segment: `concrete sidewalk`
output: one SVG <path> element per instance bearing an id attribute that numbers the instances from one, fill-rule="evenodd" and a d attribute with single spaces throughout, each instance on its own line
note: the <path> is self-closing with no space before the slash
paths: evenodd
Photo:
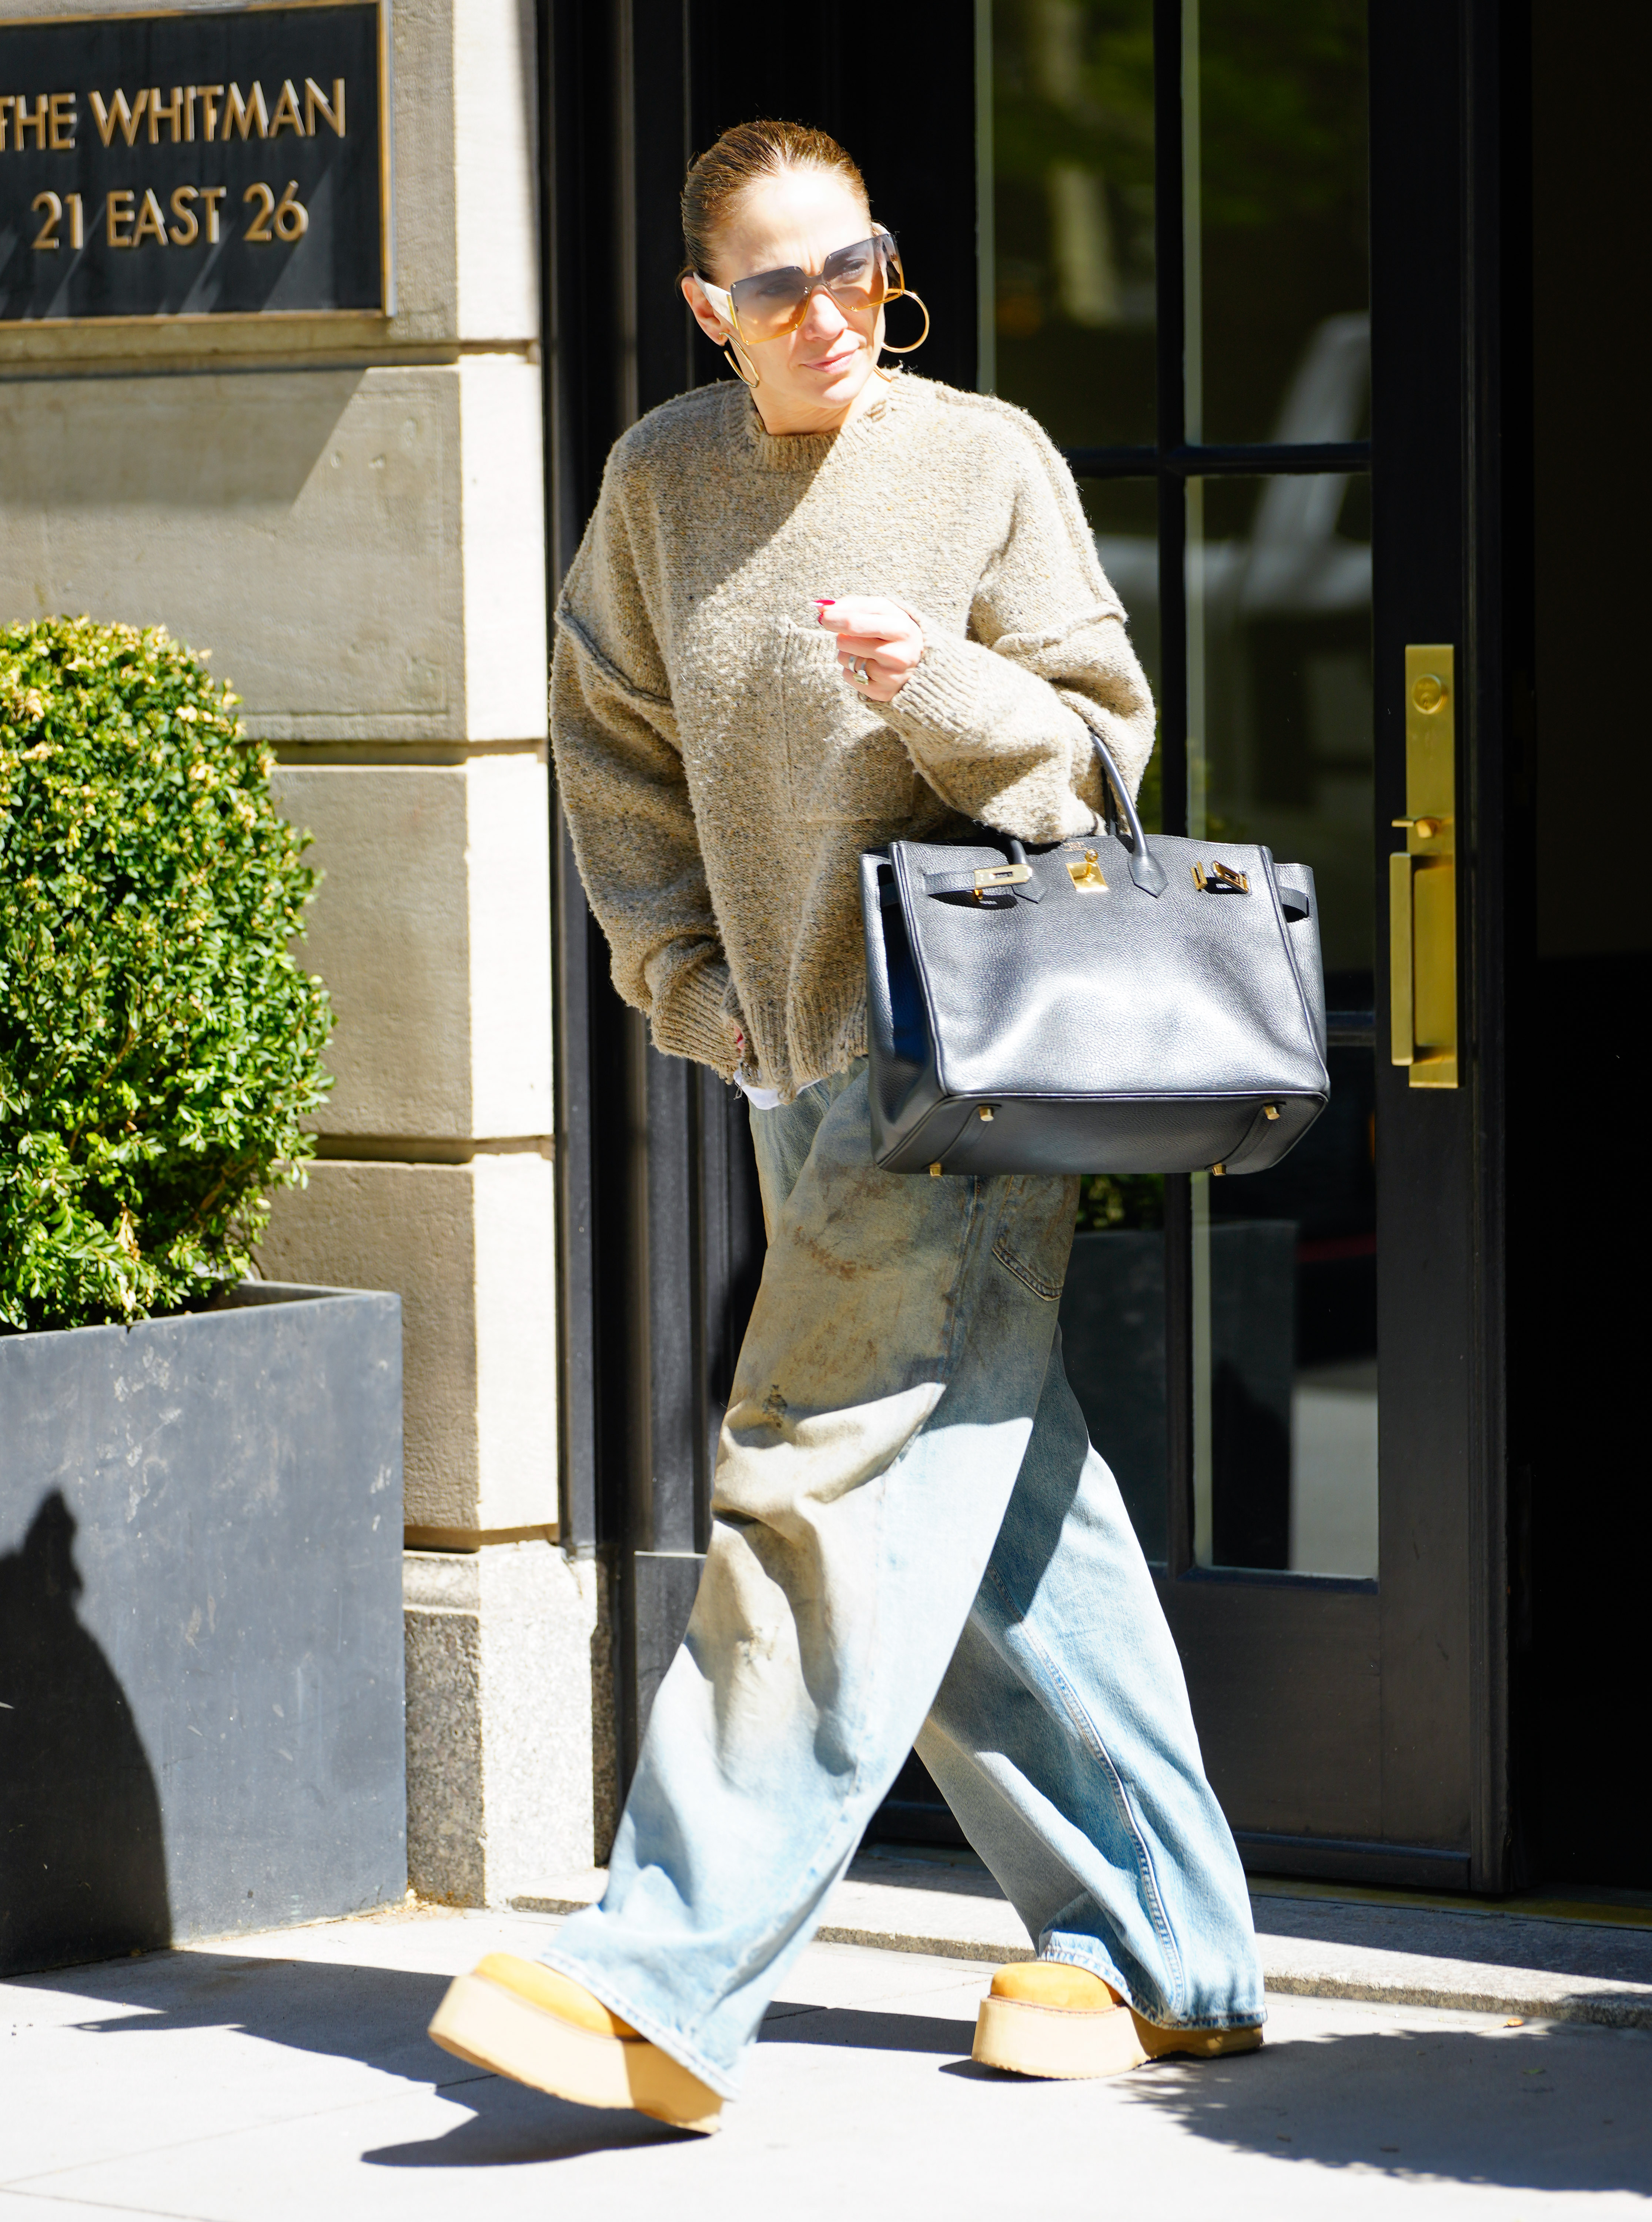
<path id="1" fill-rule="evenodd" d="M 406 1912 L 20 1980 L 0 1986 L 0 2039 L 8 2068 L 0 2113 L 0 2222 L 107 2222 L 110 2213 L 260 2222 L 583 2216 L 691 2222 L 774 2213 L 792 2222 L 929 2214 L 1100 2217 L 1129 2205 L 1165 2222 L 1295 2222 L 1396 2214 L 1533 2222 L 1549 2215 L 1644 2215 L 1652 2189 L 1652 2031 L 1363 2000 L 1275 1996 L 1265 2049 L 1229 2062 L 1161 2064 L 1108 2083 L 1034 2083 L 974 2068 L 967 2056 L 987 1970 L 979 1959 L 817 1943 L 787 1978 L 721 2136 L 682 2138 L 636 2116 L 571 2107 L 482 2074 L 435 2049 L 422 2032 L 447 1980 L 493 1948 L 536 1954 L 557 1926 L 554 1918 Z"/>

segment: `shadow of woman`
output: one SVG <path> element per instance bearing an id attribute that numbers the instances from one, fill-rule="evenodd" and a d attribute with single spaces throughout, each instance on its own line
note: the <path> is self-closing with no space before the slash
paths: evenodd
<path id="1" fill-rule="evenodd" d="M 161 1813 L 156 1783 L 124 1691 L 99 1646 L 77 1617 L 76 1601 L 84 1586 L 72 1556 L 77 1524 L 62 1492 L 54 1489 L 41 1500 L 20 1548 L 0 1555 L 0 1974 L 11 1974 L 103 1959 L 168 1943 L 171 1923 Z"/>
<path id="2" fill-rule="evenodd" d="M 584 2156 L 593 2153 L 659 2144 L 704 2145 L 705 2138 L 626 2110 L 598 2110 L 567 2102 L 497 2077 L 479 2076 L 473 2081 L 443 2087 L 442 2095 L 470 2108 L 470 2115 L 441 2136 L 366 2150 L 360 2156 L 366 2166 L 404 2169 L 463 2168 L 531 2165 Z"/>

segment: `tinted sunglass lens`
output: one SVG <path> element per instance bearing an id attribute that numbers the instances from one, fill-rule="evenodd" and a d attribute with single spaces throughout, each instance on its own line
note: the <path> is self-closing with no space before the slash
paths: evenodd
<path id="1" fill-rule="evenodd" d="M 874 305 L 883 298 L 886 284 L 885 261 L 879 242 L 871 240 L 839 252 L 829 260 L 824 273 L 829 291 L 842 302 L 853 306 Z"/>
<path id="2" fill-rule="evenodd" d="M 743 328 L 754 341 L 780 334 L 797 321 L 807 289 L 807 280 L 799 270 L 791 269 L 764 273 L 736 282 L 730 292 Z"/>

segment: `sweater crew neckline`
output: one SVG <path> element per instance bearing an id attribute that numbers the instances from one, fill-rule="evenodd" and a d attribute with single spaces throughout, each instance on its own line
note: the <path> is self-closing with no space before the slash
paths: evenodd
<path id="1" fill-rule="evenodd" d="M 902 382 L 887 388 L 866 411 L 836 430 L 815 434 L 775 435 L 767 430 L 748 389 L 735 396 L 750 459 L 760 469 L 787 471 L 817 469 L 834 453 L 852 452 L 877 439 L 895 411 L 896 398 L 902 393 Z"/>

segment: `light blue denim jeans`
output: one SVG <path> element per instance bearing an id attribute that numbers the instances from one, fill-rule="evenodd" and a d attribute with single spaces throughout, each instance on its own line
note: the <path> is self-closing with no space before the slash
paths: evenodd
<path id="1" fill-rule="evenodd" d="M 1220 2029 L 1262 2020 L 1262 1989 L 1245 1881 L 1230 1830 L 1204 1773 L 1180 1662 L 1113 1476 L 1093 1448 L 1061 1365 L 1055 1312 L 1074 1227 L 1076 1183 L 1046 1177 L 892 1176 L 872 1162 L 864 1063 L 752 1119 L 771 1241 L 719 1447 L 710 1549 L 685 1641 L 659 1689 L 599 1905 L 570 1918 L 545 1955 L 726 2097 L 764 2012 L 913 1743 L 1044 1957 L 1092 1969 L 1157 2024 Z"/>

